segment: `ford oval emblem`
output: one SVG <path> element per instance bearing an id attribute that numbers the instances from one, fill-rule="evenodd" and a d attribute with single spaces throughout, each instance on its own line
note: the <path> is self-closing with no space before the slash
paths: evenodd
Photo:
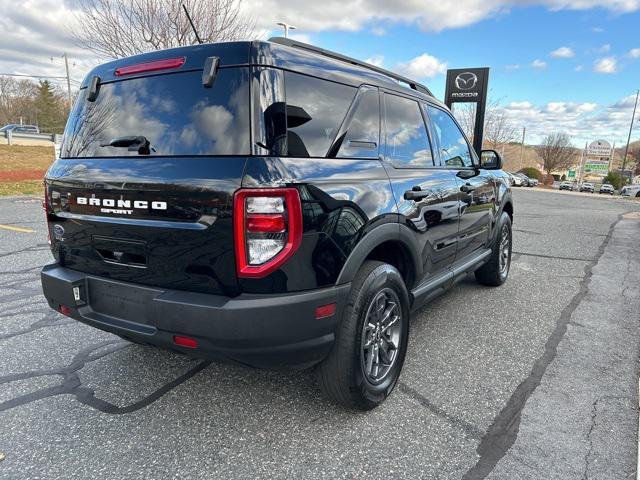
<path id="1" fill-rule="evenodd" d="M 61 241 L 63 240 L 64 233 L 64 229 L 61 225 L 57 224 L 55 224 L 53 230 L 55 239 Z"/>

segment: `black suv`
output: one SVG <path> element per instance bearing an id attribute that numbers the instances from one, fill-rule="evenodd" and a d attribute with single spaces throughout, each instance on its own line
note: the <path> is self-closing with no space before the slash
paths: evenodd
<path id="1" fill-rule="evenodd" d="M 85 79 L 65 129 L 61 155 L 45 176 L 45 205 L 54 263 L 45 266 L 41 274 L 44 293 L 53 310 L 135 342 L 174 349 L 197 356 L 266 368 L 317 366 L 319 384 L 331 399 L 362 410 L 375 407 L 389 395 L 398 380 L 407 348 L 410 313 L 472 271 L 481 284 L 498 286 L 506 280 L 510 268 L 512 203 L 509 183 L 497 152 L 485 151 L 479 159 L 447 108 L 416 82 L 341 55 L 284 39 L 225 43 L 178 48 L 122 59 L 95 68 Z"/>

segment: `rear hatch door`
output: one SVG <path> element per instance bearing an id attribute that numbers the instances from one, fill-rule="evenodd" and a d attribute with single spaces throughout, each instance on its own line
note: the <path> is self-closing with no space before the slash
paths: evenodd
<path id="1" fill-rule="evenodd" d="M 168 64 L 179 66 L 163 69 L 130 68 L 159 61 L 158 53 L 115 62 L 99 68 L 88 76 L 73 109 L 65 131 L 60 159 L 52 166 L 46 176 L 48 216 L 52 248 L 58 261 L 66 267 L 104 277 L 153 286 L 228 295 L 238 294 L 233 248 L 232 213 L 232 194 L 240 185 L 246 157 L 250 152 L 249 111 L 249 70 L 247 66 L 237 66 L 243 55 L 234 50 L 230 61 L 223 61 L 229 46 L 221 45 L 161 52 L 170 59 L 185 59 Z M 220 64 L 211 87 L 203 84 L 203 67 L 207 57 L 218 55 Z M 91 84 L 94 77 L 99 77 L 97 95 Z M 122 68 L 130 73 L 116 74 Z"/>

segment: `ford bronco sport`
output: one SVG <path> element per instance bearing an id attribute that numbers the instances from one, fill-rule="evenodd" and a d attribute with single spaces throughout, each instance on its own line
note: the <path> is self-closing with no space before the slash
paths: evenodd
<path id="1" fill-rule="evenodd" d="M 497 286 L 506 281 L 510 266 L 513 205 L 508 180 L 496 151 L 485 151 L 478 157 L 447 108 L 425 87 L 409 79 L 341 55 L 287 39 L 183 47 L 122 59 L 96 67 L 86 77 L 67 123 L 60 158 L 50 168 L 45 179 L 45 207 L 54 262 L 42 268 L 43 291 L 51 308 L 80 321 L 135 342 L 173 349 L 201 357 L 265 368 L 316 368 L 320 386 L 335 401 L 354 408 L 369 409 L 379 405 L 395 387 L 407 352 L 410 313 L 473 271 L 480 284 Z"/>

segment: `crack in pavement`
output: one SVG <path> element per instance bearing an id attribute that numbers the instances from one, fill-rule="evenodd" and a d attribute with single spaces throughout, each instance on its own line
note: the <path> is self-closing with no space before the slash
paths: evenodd
<path id="1" fill-rule="evenodd" d="M 436 415 L 444 419 L 453 425 L 460 428 L 467 436 L 477 440 L 481 439 L 484 432 L 483 432 L 474 425 L 447 412 L 432 402 L 418 391 L 403 382 L 399 382 L 397 387 L 400 392 L 415 400 Z"/>
<path id="2" fill-rule="evenodd" d="M 593 268 L 603 254 L 611 239 L 615 227 L 622 218 L 620 214 L 616 221 L 611 224 L 607 235 L 599 248 L 595 260 L 582 260 L 590 262 L 585 266 L 585 275 L 580 283 L 579 290 L 562 312 L 556 323 L 556 327 L 546 342 L 543 354 L 535 361 L 529 376 L 522 381 L 514 391 L 504 407 L 495 418 L 492 424 L 482 438 L 477 448 L 479 457 L 475 465 L 464 474 L 463 480 L 481 480 L 487 477 L 515 442 L 519 431 L 522 411 L 529 398 L 540 384 L 548 366 L 556 356 L 558 347 L 565 334 L 572 315 L 584 297 L 588 294 Z"/>
<path id="3" fill-rule="evenodd" d="M 100 359 L 132 345 L 119 340 L 108 340 L 103 342 L 87 347 L 76 354 L 69 365 L 55 369 L 29 371 L 0 377 L 0 385 L 45 376 L 63 376 L 62 384 L 41 389 L 0 403 L 0 412 L 5 411 L 43 399 L 65 394 L 74 395 L 77 401 L 98 411 L 109 414 L 123 414 L 130 413 L 143 408 L 156 401 L 177 386 L 183 383 L 210 365 L 211 361 L 202 361 L 177 378 L 165 384 L 140 400 L 132 404 L 121 407 L 96 397 L 93 389 L 83 386 L 78 373 L 86 364 Z M 93 354 L 98 350 L 109 346 L 105 351 Z"/>
<path id="4" fill-rule="evenodd" d="M 20 330 L 3 334 L 0 334 L 0 340 L 4 340 L 27 334 L 40 329 L 50 327 L 54 327 L 68 325 L 74 323 L 78 323 L 74 320 L 68 320 L 64 317 L 62 317 L 55 311 L 52 310 L 44 314 L 42 318 L 29 326 Z M 14 315 L 18 315 L 21 313 L 17 313 Z"/>
<path id="5" fill-rule="evenodd" d="M 511 230 L 518 232 L 541 236 L 545 234 L 539 232 L 528 230 L 522 229 L 518 229 L 514 228 Z"/>
<path id="6" fill-rule="evenodd" d="M 595 259 L 572 257 L 557 256 L 540 254 L 520 252 L 513 251 L 512 254 L 515 254 L 534 257 L 551 259 L 558 260 L 567 260 L 574 261 L 591 262 L 595 261 L 600 257 L 596 257 Z"/>
<path id="7" fill-rule="evenodd" d="M 590 427 L 587 436 L 589 447 L 584 459 L 585 467 L 581 479 L 584 480 L 588 480 L 588 472 L 590 464 L 590 459 L 593 449 L 593 442 L 591 436 L 596 426 L 597 417 L 598 411 L 597 412 L 598 403 L 604 400 L 630 400 L 626 397 L 622 396 L 613 396 L 609 395 L 607 396 L 599 397 L 594 401 L 592 406 L 591 421 Z"/>
<path id="8" fill-rule="evenodd" d="M 25 247 L 25 248 L 18 250 L 1 254 L 0 253 L 0 258 L 3 258 L 9 256 L 26 252 L 30 252 L 50 250 L 50 249 L 49 245 L 45 243 L 46 244 L 38 244 L 34 246 Z"/>

